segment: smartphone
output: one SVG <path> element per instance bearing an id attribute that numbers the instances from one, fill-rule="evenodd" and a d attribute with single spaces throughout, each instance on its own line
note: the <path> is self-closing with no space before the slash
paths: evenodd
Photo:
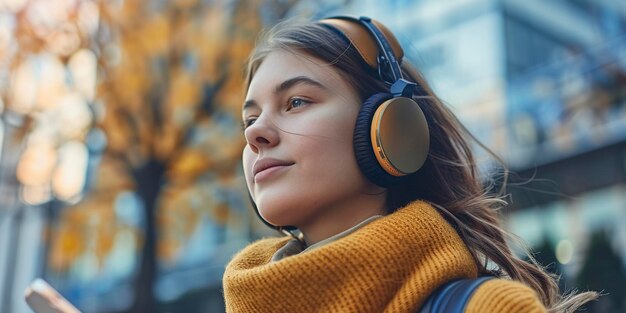
<path id="1" fill-rule="evenodd" d="M 39 278 L 33 281 L 27 288 L 25 291 L 25 299 L 28 305 L 37 313 L 80 313 L 80 311 L 75 307 L 56 290 L 45 281 Z"/>

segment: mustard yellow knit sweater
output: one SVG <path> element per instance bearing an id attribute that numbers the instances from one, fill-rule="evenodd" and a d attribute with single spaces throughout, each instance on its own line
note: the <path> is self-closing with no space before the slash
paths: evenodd
<path id="1" fill-rule="evenodd" d="M 476 277 L 477 267 L 464 243 L 453 229 L 432 206 L 424 202 L 417 201 L 391 214 L 373 221 L 347 236 L 312 250 L 303 252 L 277 261 L 271 261 L 273 254 L 290 240 L 288 237 L 263 239 L 251 244 L 236 255 L 227 266 L 223 279 L 226 311 L 235 313 L 248 312 L 417 312 L 429 295 L 439 286 L 452 279 Z M 534 291 L 520 283 L 503 279 L 494 279 L 485 283 L 475 292 L 465 311 L 475 313 L 496 312 L 508 313 L 527 312 L 546 312 Z"/>

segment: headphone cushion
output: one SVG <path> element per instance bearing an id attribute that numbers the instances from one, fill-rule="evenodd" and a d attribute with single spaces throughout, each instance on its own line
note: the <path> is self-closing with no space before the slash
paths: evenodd
<path id="1" fill-rule="evenodd" d="M 379 163 L 375 156 L 371 141 L 371 128 L 373 117 L 378 107 L 387 100 L 393 98 L 393 95 L 389 93 L 377 93 L 366 99 L 362 105 L 357 117 L 355 128 L 353 141 L 356 158 L 359 167 L 366 177 L 372 182 L 382 187 L 387 187 L 399 183 L 403 177 L 398 177 L 388 174 Z"/>

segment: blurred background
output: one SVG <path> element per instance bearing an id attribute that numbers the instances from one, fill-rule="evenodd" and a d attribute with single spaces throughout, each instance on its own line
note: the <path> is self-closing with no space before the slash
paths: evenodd
<path id="1" fill-rule="evenodd" d="M 421 69 L 435 90 L 482 142 L 502 156 L 511 170 L 510 207 L 503 212 L 507 228 L 526 241 L 540 261 L 562 277 L 561 288 L 604 291 L 608 295 L 588 307 L 590 312 L 626 312 L 626 0 L 530 0 L 312 1 L 280 0 L 255 1 L 161 0 L 0 0 L 0 312 L 31 312 L 23 300 L 23 290 L 34 277 L 44 277 L 83 312 L 224 312 L 220 281 L 225 264 L 235 252 L 256 238 L 276 234 L 258 222 L 249 205 L 239 161 L 243 140 L 240 127 L 243 65 L 260 29 L 292 16 L 316 18 L 338 14 L 368 15 L 384 22 L 397 34 L 409 59 Z M 489 177 L 491 162 L 477 149 Z"/>

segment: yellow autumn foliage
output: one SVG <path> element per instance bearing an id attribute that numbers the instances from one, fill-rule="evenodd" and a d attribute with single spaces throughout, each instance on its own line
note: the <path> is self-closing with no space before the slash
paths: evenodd
<path id="1" fill-rule="evenodd" d="M 156 183 L 137 180 L 144 166 L 152 162 L 162 166 L 165 175 L 154 177 L 159 188 L 154 205 L 157 234 L 156 250 L 159 261 L 175 263 L 193 235 L 207 218 L 220 225 L 242 227 L 237 218 L 241 211 L 233 210 L 231 200 L 245 185 L 236 174 L 240 166 L 240 156 L 244 143 L 239 125 L 243 86 L 243 65 L 263 24 L 259 11 L 263 1 L 246 1 L 238 2 L 220 1 L 207 3 L 195 0 L 182 0 L 155 5 L 147 1 L 98 2 L 101 32 L 94 33 L 95 38 L 83 42 L 93 44 L 98 66 L 96 102 L 103 106 L 95 123 L 106 132 L 107 145 L 95 175 L 90 194 L 73 207 L 65 210 L 51 233 L 50 266 L 58 272 L 67 271 L 83 253 L 93 253 L 101 266 L 112 253 L 119 233 L 132 228 L 138 248 L 145 242 L 143 230 L 127 224 L 116 210 L 116 197 L 121 193 L 140 189 L 143 185 Z M 271 2 L 278 8 L 284 4 Z"/>

